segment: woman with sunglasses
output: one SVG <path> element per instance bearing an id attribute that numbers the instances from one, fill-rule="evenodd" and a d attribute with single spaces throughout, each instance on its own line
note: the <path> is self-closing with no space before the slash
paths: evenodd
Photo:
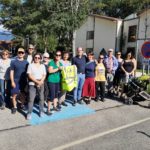
<path id="1" fill-rule="evenodd" d="M 96 101 L 100 100 L 104 102 L 105 101 L 104 97 L 105 99 L 105 81 L 106 83 L 105 70 L 106 70 L 103 61 L 104 63 L 104 56 L 100 54 L 99 56 L 97 65 L 95 70 L 95 74 L 96 88 Z"/>
<path id="2" fill-rule="evenodd" d="M 113 82 L 115 88 L 118 92 L 119 89 L 118 89 L 122 79 L 123 73 L 122 68 L 121 70 L 121 65 L 123 61 L 123 59 L 121 57 L 121 52 L 118 51 L 116 54 L 116 56 L 118 63 L 118 68 L 116 70 Z"/>
<path id="3" fill-rule="evenodd" d="M 9 51 L 7 50 L 3 50 L 2 53 L 2 58 L 0 60 L 0 91 L 1 95 L 0 102 L 0 109 L 4 109 L 5 107 L 5 90 L 6 84 L 9 79 L 9 72 L 11 60 L 9 58 Z"/>
<path id="4" fill-rule="evenodd" d="M 86 103 L 86 104 L 90 104 L 91 98 L 95 98 L 95 78 L 94 80 L 95 76 L 95 71 L 96 63 L 94 59 L 94 53 L 92 52 L 88 52 L 87 56 L 88 60 L 85 66 L 85 81 L 83 87 L 82 93 L 82 97 L 84 97 L 84 99 Z M 85 99 L 86 98 L 88 99 Z"/>
<path id="5" fill-rule="evenodd" d="M 58 107 L 58 98 L 60 90 L 60 83 L 61 77 L 61 73 L 60 71 L 62 67 L 62 63 L 60 62 L 61 56 L 61 51 L 57 50 L 54 55 L 54 59 L 49 63 L 48 68 L 49 75 L 48 76 L 48 81 L 49 91 L 48 104 L 47 115 L 51 115 L 52 114 L 50 109 L 51 107 L 52 102 L 53 104 L 53 108 L 54 106 L 53 110 L 56 111 L 60 111 L 60 109 Z"/>
<path id="6" fill-rule="evenodd" d="M 44 64 L 41 64 L 42 57 L 40 53 L 36 53 L 33 57 L 33 63 L 29 64 L 27 71 L 28 76 L 29 80 L 29 98 L 28 107 L 27 120 L 30 120 L 31 118 L 31 112 L 32 114 L 34 100 L 37 94 L 39 97 L 39 108 L 40 108 L 39 112 L 39 116 L 42 117 L 44 114 L 44 108 L 43 110 L 44 106 L 44 82 L 46 75 L 46 70 Z"/>
<path id="7" fill-rule="evenodd" d="M 133 59 L 132 53 L 131 52 L 127 52 L 125 60 L 122 62 L 121 67 L 123 71 L 123 74 L 124 78 L 123 76 L 124 80 L 122 80 L 126 83 L 128 83 L 129 79 L 131 79 L 133 77 L 135 69 L 135 61 Z"/>

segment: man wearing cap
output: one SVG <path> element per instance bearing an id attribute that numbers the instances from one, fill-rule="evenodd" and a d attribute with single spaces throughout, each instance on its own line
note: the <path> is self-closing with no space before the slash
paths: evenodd
<path id="1" fill-rule="evenodd" d="M 33 55 L 35 50 L 34 46 L 31 44 L 29 44 L 27 52 L 25 56 L 25 60 L 27 60 L 29 64 L 31 63 L 33 59 Z"/>
<path id="2" fill-rule="evenodd" d="M 27 84 L 27 78 L 26 73 L 28 62 L 25 60 L 24 59 L 25 52 L 23 48 L 19 48 L 17 54 L 17 58 L 11 62 L 10 71 L 11 88 L 12 106 L 13 104 L 12 110 L 12 114 L 15 114 L 17 110 L 17 103 L 16 99 L 18 93 L 19 95 L 19 92 L 24 92 L 25 87 Z"/>
<path id="3" fill-rule="evenodd" d="M 85 79 L 85 71 L 86 57 L 87 56 L 83 55 L 83 51 L 82 47 L 78 47 L 80 48 L 77 48 L 77 56 L 73 57 L 72 62 L 73 65 L 76 65 L 77 69 L 78 83 L 77 87 L 74 89 L 73 94 L 74 99 L 73 104 L 74 107 L 77 101 L 80 105 L 81 104 L 83 103 L 81 99 L 82 90 Z"/>
<path id="4" fill-rule="evenodd" d="M 118 62 L 116 58 L 113 54 L 113 49 L 108 49 L 108 55 L 105 57 L 104 62 L 106 69 L 106 74 L 108 86 L 108 94 L 112 88 L 113 84 L 113 81 L 116 69 L 118 68 Z"/>

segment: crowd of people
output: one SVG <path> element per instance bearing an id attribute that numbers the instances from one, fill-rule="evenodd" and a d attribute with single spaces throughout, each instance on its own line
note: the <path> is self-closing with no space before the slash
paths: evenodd
<path id="1" fill-rule="evenodd" d="M 62 105 L 67 107 L 69 105 L 65 102 L 66 98 L 67 91 L 62 90 L 61 83 L 61 74 L 62 68 L 68 66 L 75 65 L 77 69 L 77 86 L 73 89 L 72 94 L 73 94 L 72 105 L 76 107 L 76 103 L 81 104 L 85 103 L 90 104 L 91 100 L 100 101 L 105 102 L 105 96 L 106 90 L 109 95 L 114 88 L 118 88 L 121 82 L 127 83 L 129 79 L 135 75 L 136 61 L 133 57 L 131 52 L 127 52 L 125 60 L 121 58 L 121 52 L 116 52 L 116 57 L 113 55 L 114 51 L 113 49 L 108 49 L 108 55 L 99 54 L 98 59 L 95 59 L 94 54 L 91 50 L 86 55 L 82 47 L 77 48 L 76 54 L 78 54 L 70 60 L 70 55 L 68 51 L 62 52 L 57 49 L 54 53 L 54 58 L 50 59 L 49 53 L 45 52 L 43 55 L 35 51 L 35 47 L 32 45 L 30 43 L 27 52 L 23 48 L 19 48 L 17 52 L 17 57 L 9 59 L 9 50 L 3 50 L 1 54 L 0 65 L 0 108 L 4 110 L 7 103 L 11 103 L 11 110 L 12 114 L 16 113 L 17 109 L 26 109 L 27 105 L 27 112 L 26 117 L 29 121 L 31 118 L 31 114 L 33 110 L 34 101 L 38 98 L 39 106 L 39 115 L 41 118 L 44 114 L 44 107 L 47 107 L 46 115 L 52 115 L 53 111 L 60 111 Z"/>

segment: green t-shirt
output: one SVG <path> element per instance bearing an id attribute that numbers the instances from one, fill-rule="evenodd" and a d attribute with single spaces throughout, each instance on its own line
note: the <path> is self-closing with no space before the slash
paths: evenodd
<path id="1" fill-rule="evenodd" d="M 61 78 L 61 73 L 62 72 L 58 71 L 54 73 L 49 73 L 48 78 L 48 82 L 57 83 L 59 83 Z M 58 67 L 54 61 L 55 60 L 53 60 L 49 62 L 48 67 L 51 66 L 53 67 L 53 69 L 59 68 Z M 59 61 L 59 66 L 63 66 L 62 65 Z"/>

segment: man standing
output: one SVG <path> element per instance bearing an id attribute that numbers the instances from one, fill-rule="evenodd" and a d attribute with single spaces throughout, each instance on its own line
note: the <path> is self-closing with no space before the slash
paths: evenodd
<path id="1" fill-rule="evenodd" d="M 74 89 L 73 94 L 74 99 L 73 106 L 77 105 L 76 104 L 77 101 L 80 105 L 81 104 L 83 103 L 81 99 L 82 89 L 85 79 L 85 70 L 86 58 L 83 54 L 83 51 L 82 47 L 78 47 L 80 48 L 77 48 L 77 56 L 73 57 L 72 62 L 73 65 L 76 65 L 77 69 L 77 73 L 78 81 L 77 87 Z"/>
<path id="2" fill-rule="evenodd" d="M 15 114 L 17 110 L 17 103 L 16 98 L 18 93 L 19 95 L 19 92 L 24 92 L 25 87 L 27 83 L 26 69 L 27 69 L 28 62 L 25 60 L 24 59 L 25 52 L 23 48 L 19 48 L 17 53 L 17 57 L 16 59 L 12 61 L 10 68 L 10 72 L 11 88 L 12 86 L 11 90 L 12 102 L 13 105 L 12 110 L 12 114 Z"/>
<path id="3" fill-rule="evenodd" d="M 30 64 L 31 63 L 33 59 L 33 55 L 35 50 L 34 46 L 31 44 L 30 43 L 28 47 L 27 54 L 26 53 L 25 58 L 28 62 Z"/>
<path id="4" fill-rule="evenodd" d="M 104 62 L 106 69 L 106 73 L 108 88 L 108 94 L 111 90 L 113 85 L 113 81 L 116 69 L 118 68 L 118 62 L 116 58 L 113 54 L 113 49 L 108 49 L 108 54 L 105 59 Z"/>

